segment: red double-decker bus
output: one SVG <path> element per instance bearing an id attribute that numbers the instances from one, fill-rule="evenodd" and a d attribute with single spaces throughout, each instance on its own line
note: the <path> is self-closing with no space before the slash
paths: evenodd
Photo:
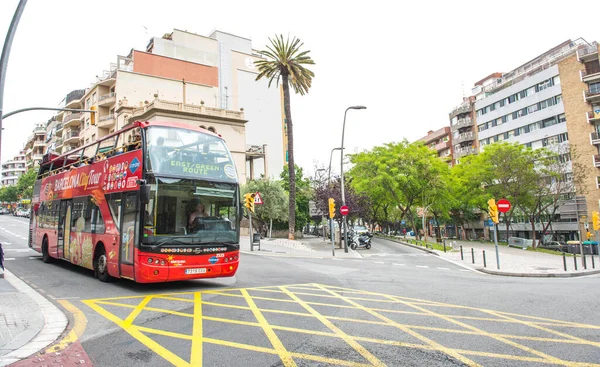
<path id="1" fill-rule="evenodd" d="M 42 254 L 43 262 L 59 259 L 93 270 L 96 277 L 102 281 L 108 281 L 113 278 L 124 278 L 143 283 L 175 281 L 199 278 L 229 277 L 235 275 L 239 262 L 239 228 L 241 209 L 238 178 L 233 159 L 224 141 L 220 136 L 185 123 L 136 122 L 123 129 L 82 147 L 59 156 L 51 153 L 45 154 L 34 188 L 29 238 L 29 246 Z"/>

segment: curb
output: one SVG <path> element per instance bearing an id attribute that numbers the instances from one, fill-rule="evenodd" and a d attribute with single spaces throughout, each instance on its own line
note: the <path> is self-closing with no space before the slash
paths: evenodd
<path id="1" fill-rule="evenodd" d="M 413 245 L 408 243 L 396 240 L 391 239 L 384 237 L 380 237 L 378 236 L 376 237 L 382 239 L 397 243 L 423 251 L 437 256 L 441 256 L 438 253 L 433 250 L 431 250 L 424 248 L 420 246 Z"/>
<path id="2" fill-rule="evenodd" d="M 67 327 L 68 321 L 67 316 L 57 307 L 16 276 L 5 268 L 5 279 L 18 291 L 27 295 L 38 305 L 44 318 L 44 324 L 40 332 L 24 345 L 20 348 L 4 355 L 0 360 L 0 366 L 6 366 L 32 355 L 47 347 L 58 339 Z"/>
<path id="3" fill-rule="evenodd" d="M 591 271 L 583 273 L 550 273 L 546 274 L 540 273 L 515 273 L 495 271 L 481 268 L 475 270 L 486 274 L 502 276 L 518 277 L 551 278 L 566 278 L 579 277 L 591 275 L 600 274 L 600 270 Z"/>

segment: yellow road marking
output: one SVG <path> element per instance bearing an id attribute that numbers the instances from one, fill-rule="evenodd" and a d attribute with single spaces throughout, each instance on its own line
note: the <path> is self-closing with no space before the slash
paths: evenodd
<path id="1" fill-rule="evenodd" d="M 52 353 L 57 352 L 63 350 L 78 340 L 83 334 L 87 326 L 87 319 L 82 311 L 75 306 L 67 300 L 57 300 L 69 313 L 73 314 L 74 320 L 74 324 L 72 329 L 68 333 L 61 341 L 46 349 L 44 353 Z"/>
<path id="2" fill-rule="evenodd" d="M 271 327 L 250 296 L 247 290 L 241 290 L 242 294 L 245 298 L 255 317 L 263 329 L 269 340 L 281 359 L 284 366 L 296 366 L 296 364 L 291 356 L 285 347 Z"/>
<path id="3" fill-rule="evenodd" d="M 309 312 L 315 316 L 320 321 L 337 335 L 341 338 L 366 359 L 373 365 L 378 366 L 384 366 L 384 364 L 372 354 L 357 342 L 346 334 L 340 329 L 332 323 L 326 318 L 315 310 L 309 305 L 305 302 L 299 298 L 293 293 L 284 287 L 279 287 L 280 289 L 293 299 L 295 300 Z"/>
<path id="4" fill-rule="evenodd" d="M 453 357 L 469 366 L 480 366 L 479 364 L 465 357 L 461 354 L 434 341 L 384 316 L 345 297 L 320 285 L 314 284 L 318 287 L 329 292 L 333 295 L 337 295 L 341 299 L 355 306 L 360 308 L 364 311 L 395 327 L 416 338 L 424 342 L 436 350 L 438 350 Z"/>
<path id="5" fill-rule="evenodd" d="M 202 300 L 200 292 L 194 292 L 194 315 L 192 336 L 191 353 L 190 365 L 195 366 L 202 367 L 203 348 L 203 344 L 202 339 L 203 335 Z"/>
<path id="6" fill-rule="evenodd" d="M 153 297 L 151 296 L 146 296 L 134 309 L 123 322 L 126 325 L 132 325 L 135 319 L 143 310 Z"/>
<path id="7" fill-rule="evenodd" d="M 144 307 L 143 310 L 147 311 L 151 311 L 170 314 L 178 316 L 193 318 L 195 316 L 192 314 L 164 309 L 151 307 Z M 122 307 L 127 308 L 136 309 L 140 306 L 138 305 L 122 304 L 118 303 L 103 301 L 96 301 L 95 303 L 104 305 L 108 305 Z"/>
<path id="8" fill-rule="evenodd" d="M 97 305 L 93 301 L 87 300 L 82 302 L 106 318 L 119 326 L 128 333 L 147 347 L 155 352 L 163 358 L 177 367 L 188 367 L 189 363 L 185 361 L 173 353 L 139 331 L 139 328 L 130 324 L 126 324 L 124 321 Z"/>
<path id="9" fill-rule="evenodd" d="M 591 345 L 596 347 L 600 347 L 600 343 L 587 340 L 574 336 L 564 333 L 543 327 L 527 321 L 517 320 L 508 316 L 501 315 L 495 312 L 491 311 L 485 311 L 493 315 L 504 317 L 508 319 L 530 327 L 547 332 L 548 333 L 563 337 L 582 344 L 587 345 Z"/>

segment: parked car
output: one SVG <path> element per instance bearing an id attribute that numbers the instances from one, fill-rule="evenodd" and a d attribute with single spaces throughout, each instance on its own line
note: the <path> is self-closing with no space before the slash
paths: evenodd
<path id="1" fill-rule="evenodd" d="M 4 208 L 0 208 L 0 215 L 9 214 L 9 213 L 8 209 Z"/>
<path id="2" fill-rule="evenodd" d="M 566 244 L 559 241 L 547 241 L 540 246 L 541 248 L 563 252 L 567 252 L 567 246 Z"/>
<path id="3" fill-rule="evenodd" d="M 369 232 L 368 228 L 366 226 L 358 225 L 356 226 L 354 226 L 353 229 L 355 233 L 360 235 L 361 234 L 368 234 Z"/>
<path id="4" fill-rule="evenodd" d="M 29 215 L 29 211 L 27 209 L 21 208 L 17 208 L 15 211 L 15 215 L 19 217 L 28 217 Z"/>

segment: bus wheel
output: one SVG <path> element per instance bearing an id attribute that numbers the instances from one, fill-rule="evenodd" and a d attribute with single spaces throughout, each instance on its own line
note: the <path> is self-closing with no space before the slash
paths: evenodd
<path id="1" fill-rule="evenodd" d="M 50 263 L 52 262 L 52 258 L 49 254 L 48 247 L 48 242 L 47 237 L 44 237 L 42 244 L 42 261 L 45 263 Z"/>
<path id="2" fill-rule="evenodd" d="M 100 243 L 95 260 L 95 275 L 100 281 L 105 282 L 109 282 L 112 278 L 108 272 L 108 262 L 104 246 Z"/>

